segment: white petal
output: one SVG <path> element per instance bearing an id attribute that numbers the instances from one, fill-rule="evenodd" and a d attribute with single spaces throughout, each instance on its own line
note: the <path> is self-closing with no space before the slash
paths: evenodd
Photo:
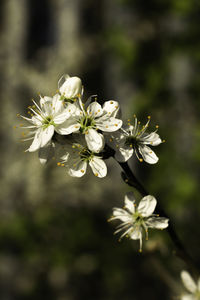
<path id="1" fill-rule="evenodd" d="M 68 99 L 75 98 L 80 96 L 82 92 L 82 83 L 80 78 L 78 77 L 68 77 L 59 89 L 61 94 L 63 95 Z"/>
<path id="2" fill-rule="evenodd" d="M 71 119 L 67 119 L 66 121 L 59 125 L 55 127 L 55 131 L 60 134 L 63 135 L 67 135 L 72 133 L 75 132 L 79 131 L 80 125 L 75 118 L 69 118 Z"/>
<path id="3" fill-rule="evenodd" d="M 120 162 L 125 162 L 132 156 L 134 151 L 133 148 L 132 148 L 128 146 L 121 147 L 119 146 L 116 148 L 115 159 Z"/>
<path id="4" fill-rule="evenodd" d="M 104 143 L 105 144 L 103 135 L 99 133 L 94 129 L 89 129 L 87 133 L 85 135 L 85 139 L 88 147 L 92 152 L 96 152 L 97 153 L 101 151 L 104 147 Z"/>
<path id="5" fill-rule="evenodd" d="M 145 145 L 140 145 L 139 144 L 138 149 L 144 160 L 145 161 L 150 164 L 154 164 L 158 162 L 158 158 L 156 154 L 153 152 L 151 148 Z"/>
<path id="6" fill-rule="evenodd" d="M 32 123 L 37 126 L 41 126 L 43 122 L 43 118 L 41 116 L 37 115 L 38 116 L 33 116 L 32 119 Z"/>
<path id="7" fill-rule="evenodd" d="M 51 143 L 49 144 L 44 147 L 40 148 L 38 153 L 39 159 L 41 164 L 45 164 L 46 163 L 53 157 L 54 153 L 54 148 Z"/>
<path id="8" fill-rule="evenodd" d="M 143 197 L 138 206 L 137 210 L 143 217 L 147 217 L 151 215 L 154 211 L 157 203 L 156 199 L 152 195 L 148 195 L 144 197 Z"/>
<path id="9" fill-rule="evenodd" d="M 118 119 L 117 119 L 113 117 L 108 118 L 104 116 L 100 117 L 99 119 L 95 120 L 96 127 L 101 130 L 107 132 L 112 132 L 117 131 L 120 127 L 121 129 L 122 124 L 122 120 Z"/>
<path id="10" fill-rule="evenodd" d="M 162 143 L 162 141 L 159 136 L 156 132 L 153 132 L 149 134 L 141 137 L 140 140 L 143 142 L 141 143 L 147 144 L 151 144 L 149 145 L 155 146 L 160 145 L 158 144 Z"/>
<path id="11" fill-rule="evenodd" d="M 198 290 L 199 292 L 200 290 L 200 277 L 197 282 Z"/>
<path id="12" fill-rule="evenodd" d="M 82 177 L 86 172 L 87 166 L 87 162 L 85 161 L 80 161 L 82 160 L 78 161 L 73 165 L 72 165 L 68 171 L 68 174 L 73 177 Z"/>
<path id="13" fill-rule="evenodd" d="M 51 139 L 54 133 L 54 127 L 55 126 L 51 125 L 49 126 L 41 131 L 41 147 L 44 147 Z"/>
<path id="14" fill-rule="evenodd" d="M 107 113 L 109 116 L 116 117 L 116 116 L 119 111 L 119 103 L 117 101 L 111 100 L 110 101 L 106 101 L 103 106 L 103 111 Z"/>
<path id="15" fill-rule="evenodd" d="M 63 124 L 61 123 L 65 122 L 66 119 L 68 119 L 70 115 L 69 116 L 69 112 L 65 109 L 64 111 L 53 118 L 54 123 L 57 124 Z"/>
<path id="16" fill-rule="evenodd" d="M 120 208 L 114 208 L 113 211 L 113 218 L 110 219 L 118 219 L 125 223 L 130 222 L 132 222 L 132 218 L 130 214 L 125 210 Z"/>
<path id="17" fill-rule="evenodd" d="M 88 106 L 87 111 L 88 115 L 94 118 L 100 117 L 103 113 L 103 111 L 100 104 L 96 102 L 93 102 Z"/>
<path id="18" fill-rule="evenodd" d="M 164 229 L 168 227 L 168 225 L 169 219 L 162 217 L 153 217 L 149 218 L 146 222 L 146 225 L 150 228 L 160 229 Z"/>
<path id="19" fill-rule="evenodd" d="M 142 231 L 141 227 L 136 225 L 135 227 L 134 225 L 133 231 L 131 231 L 130 235 L 129 233 L 130 238 L 134 240 L 141 239 L 142 237 Z"/>
<path id="20" fill-rule="evenodd" d="M 40 128 L 36 131 L 33 142 L 32 143 L 28 150 L 29 152 L 33 152 L 39 149 L 41 145 L 42 135 L 42 128 Z"/>
<path id="21" fill-rule="evenodd" d="M 53 111 L 52 109 L 53 107 L 52 102 L 52 98 L 48 97 L 45 97 L 40 99 L 41 109 L 45 116 L 49 116 L 52 115 Z M 50 100 L 47 100 L 48 99 Z"/>
<path id="22" fill-rule="evenodd" d="M 107 174 L 107 167 L 105 163 L 101 158 L 95 156 L 90 160 L 89 164 L 95 176 L 98 176 L 96 177 L 102 178 L 106 176 Z"/>
<path id="23" fill-rule="evenodd" d="M 134 196 L 132 192 L 130 192 L 126 194 L 125 197 L 125 201 L 124 199 L 125 204 L 125 208 L 131 212 L 132 214 L 135 213 L 135 207 L 134 203 L 135 205 L 135 200 Z"/>
<path id="24" fill-rule="evenodd" d="M 184 285 L 189 292 L 194 293 L 195 293 L 196 289 L 197 291 L 197 286 L 196 284 L 188 272 L 184 270 L 184 271 L 181 272 L 181 278 Z"/>
<path id="25" fill-rule="evenodd" d="M 47 96 L 43 96 L 45 97 L 40 97 L 40 104 L 41 108 L 46 102 L 48 102 L 52 103 L 52 98 Z"/>
<path id="26" fill-rule="evenodd" d="M 65 75 L 62 75 L 60 79 L 58 81 L 58 89 L 60 89 L 60 88 L 68 78 L 69 78 L 71 77 L 67 74 L 63 74 Z"/>
<path id="27" fill-rule="evenodd" d="M 54 116 L 53 121 L 57 124 L 62 124 L 63 122 L 71 117 L 72 119 L 72 116 L 76 110 L 76 106 L 73 104 L 69 103 L 65 109 L 62 104 L 62 110 Z"/>
<path id="28" fill-rule="evenodd" d="M 61 101 L 61 96 L 59 94 L 55 94 L 57 95 L 54 95 L 52 100 L 53 114 L 55 115 L 59 113 L 64 109 L 64 105 L 62 99 Z"/>

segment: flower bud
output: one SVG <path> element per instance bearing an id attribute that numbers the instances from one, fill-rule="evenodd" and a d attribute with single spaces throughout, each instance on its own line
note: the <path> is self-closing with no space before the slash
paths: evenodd
<path id="1" fill-rule="evenodd" d="M 80 96 L 82 92 L 82 83 L 80 78 L 78 77 L 71 77 L 68 75 L 63 75 L 60 79 L 58 83 L 59 90 L 62 96 L 63 95 L 65 98 L 70 99 L 75 98 Z"/>

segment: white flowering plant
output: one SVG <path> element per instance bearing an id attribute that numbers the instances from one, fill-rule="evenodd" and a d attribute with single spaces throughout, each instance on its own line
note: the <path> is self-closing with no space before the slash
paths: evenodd
<path id="1" fill-rule="evenodd" d="M 138 205 L 132 192 L 125 195 L 124 204 L 123 208 L 115 207 L 109 221 L 121 221 L 114 234 L 121 233 L 120 239 L 126 237 L 132 240 L 139 240 L 139 251 L 142 252 L 142 247 L 143 235 L 148 241 L 148 229 L 167 229 L 169 235 L 174 244 L 176 254 L 188 264 L 195 268 L 195 264 L 185 249 L 167 215 L 155 197 L 148 192 L 135 176 L 129 166 L 127 162 L 135 156 L 140 162 L 144 162 L 148 164 L 154 164 L 158 163 L 158 157 L 152 149 L 165 141 L 159 137 L 157 124 L 154 131 L 149 131 L 150 115 L 145 125 L 142 125 L 134 114 L 132 123 L 130 118 L 127 123 L 124 123 L 120 116 L 120 106 L 118 102 L 114 100 L 105 101 L 102 106 L 98 101 L 96 95 L 91 97 L 86 101 L 84 101 L 84 90 L 81 79 L 75 76 L 63 75 L 58 82 L 58 92 L 53 96 L 40 96 L 39 104 L 33 100 L 33 105 L 28 107 L 28 116 L 19 115 L 27 124 L 20 124 L 23 129 L 24 141 L 31 141 L 26 151 L 31 152 L 38 151 L 39 160 L 43 165 L 52 159 L 56 159 L 58 165 L 66 168 L 67 172 L 70 176 L 79 178 L 85 175 L 89 165 L 94 175 L 99 178 L 104 178 L 107 174 L 107 167 L 105 161 L 112 156 L 122 169 L 122 178 L 126 184 L 137 190 L 141 194 L 142 198 Z M 200 299 L 199 280 L 197 285 L 187 271 L 182 271 L 181 277 L 186 289 L 191 293 L 183 295 L 181 299 L 185 300 Z"/>

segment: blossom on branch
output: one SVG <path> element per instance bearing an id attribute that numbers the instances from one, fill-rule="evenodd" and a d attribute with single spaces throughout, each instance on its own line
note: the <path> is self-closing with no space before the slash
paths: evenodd
<path id="1" fill-rule="evenodd" d="M 79 105 L 80 106 L 76 105 L 76 110 L 72 117 L 66 122 L 66 126 L 70 128 L 75 132 L 76 131 L 84 134 L 88 149 L 93 152 L 99 152 L 103 150 L 104 144 L 104 135 L 100 132 L 113 132 L 118 130 L 122 125 L 122 120 L 115 118 L 119 110 L 119 106 L 118 102 L 114 101 L 107 101 L 103 104 L 103 108 L 98 102 L 95 101 L 89 104 L 86 109 L 84 105 L 80 99 L 78 100 Z"/>
<path id="2" fill-rule="evenodd" d="M 74 77 L 70 77 L 68 74 L 64 75 L 59 79 L 58 84 L 59 91 L 61 95 L 63 100 L 66 102 L 73 102 L 77 100 L 77 98 L 80 98 L 83 92 L 83 88 L 82 83 L 80 78 L 75 76 Z"/>
<path id="3" fill-rule="evenodd" d="M 117 227 L 116 233 L 123 232 L 119 240 L 125 236 L 131 239 L 140 241 L 140 246 L 139 251 L 142 252 L 142 242 L 143 230 L 148 240 L 148 228 L 161 229 L 165 229 L 168 225 L 168 219 L 163 217 L 159 217 L 159 215 L 153 213 L 157 204 L 157 200 L 153 196 L 149 195 L 143 197 L 138 206 L 136 206 L 134 197 L 132 193 L 126 193 L 124 203 L 124 208 L 113 208 L 113 216 L 108 221 L 119 220 L 123 223 Z"/>
<path id="4" fill-rule="evenodd" d="M 181 300 L 199 300 L 200 298 L 200 279 L 199 277 L 197 283 L 195 283 L 195 282 L 191 276 L 187 271 L 183 270 L 181 273 L 181 278 L 183 283 L 185 287 L 189 293 L 185 294 L 184 293 L 181 297 Z"/>
<path id="5" fill-rule="evenodd" d="M 32 118 L 28 118 L 23 116 L 20 116 L 32 125 L 21 127 L 28 130 L 28 138 L 24 139 L 24 141 L 29 140 L 33 140 L 31 145 L 28 149 L 29 152 L 33 152 L 45 146 L 50 142 L 55 131 L 61 135 L 68 134 L 72 133 L 73 129 L 71 127 L 70 131 L 66 125 L 66 120 L 70 118 L 72 114 L 76 109 L 75 105 L 70 103 L 65 107 L 62 100 L 60 100 L 60 95 L 56 94 L 53 98 L 44 96 L 40 98 L 40 106 L 33 100 L 34 105 L 29 107 L 29 112 Z"/>
<path id="6" fill-rule="evenodd" d="M 157 128 L 154 132 L 148 133 L 146 131 L 149 125 L 150 119 L 149 115 L 147 123 L 142 127 L 134 115 L 135 120 L 134 121 L 134 125 L 128 123 L 128 125 L 123 127 L 118 131 L 111 135 L 107 136 L 107 142 L 111 148 L 115 149 L 115 159 L 120 162 L 125 162 L 135 153 L 137 157 L 140 161 L 144 161 L 150 164 L 155 164 L 158 160 L 157 156 L 148 145 L 155 146 L 159 145 L 162 141 L 157 133 Z M 158 126 L 155 127 L 158 128 Z"/>
<path id="7" fill-rule="evenodd" d="M 87 165 L 89 164 L 91 168 L 94 175 L 100 178 L 106 177 L 107 173 L 107 167 L 101 156 L 99 154 L 92 151 L 88 148 L 82 135 L 78 134 L 76 136 L 76 140 L 70 139 L 63 145 L 60 148 L 60 161 L 57 166 L 65 166 L 67 169 L 69 175 L 73 177 L 81 177 L 85 174 L 87 169 Z"/>

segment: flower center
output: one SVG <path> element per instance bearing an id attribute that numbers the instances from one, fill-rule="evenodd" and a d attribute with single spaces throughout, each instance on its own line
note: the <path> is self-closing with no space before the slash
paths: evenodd
<path id="1" fill-rule="evenodd" d="M 129 136 L 126 138 L 125 145 L 132 147 L 134 147 L 137 143 L 137 137 L 135 136 Z"/>
<path id="2" fill-rule="evenodd" d="M 84 147 L 79 153 L 80 157 L 82 161 L 90 161 L 92 159 L 93 155 L 93 153 L 86 147 Z"/>
<path id="3" fill-rule="evenodd" d="M 44 118 L 43 123 L 43 128 L 47 128 L 48 126 L 53 125 L 55 126 L 55 124 L 51 116 L 47 116 L 49 117 Z"/>
<path id="4" fill-rule="evenodd" d="M 88 129 L 93 128 L 95 128 L 95 123 L 94 119 L 86 115 L 82 117 L 79 122 L 80 122 L 80 132 L 82 133 L 86 133 Z"/>
<path id="5" fill-rule="evenodd" d="M 73 103 L 77 101 L 78 97 L 78 94 L 77 97 L 69 98 L 65 97 L 65 95 L 61 95 L 60 98 L 60 100 L 65 102 L 66 104 L 69 103 Z"/>

